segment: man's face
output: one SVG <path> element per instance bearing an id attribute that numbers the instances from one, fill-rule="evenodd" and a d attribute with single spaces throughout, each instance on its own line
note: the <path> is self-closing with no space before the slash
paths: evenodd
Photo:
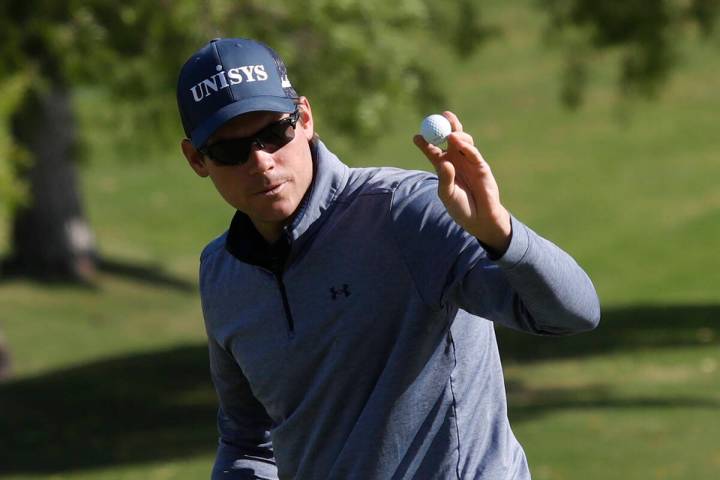
<path id="1" fill-rule="evenodd" d="M 308 101 L 303 96 L 298 106 L 300 114 L 296 127 L 294 139 L 279 149 L 270 148 L 266 150 L 253 148 L 245 163 L 237 165 L 224 165 L 216 162 L 194 149 L 187 139 L 183 141 L 182 148 L 191 166 L 199 176 L 210 177 L 221 196 L 233 207 L 249 216 L 260 233 L 267 237 L 275 237 L 290 220 L 311 184 L 313 173 L 313 165 L 309 142 L 313 135 L 312 115 Z M 290 115 L 270 112 L 252 112 L 232 119 L 215 131 L 207 142 L 211 144 L 236 138 L 250 137 L 266 126 Z"/>

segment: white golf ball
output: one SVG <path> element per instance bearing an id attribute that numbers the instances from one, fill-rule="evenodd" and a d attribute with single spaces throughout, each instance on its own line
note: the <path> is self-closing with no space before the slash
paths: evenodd
<path id="1" fill-rule="evenodd" d="M 446 117 L 438 114 L 435 114 L 425 117 L 420 126 L 420 132 L 423 138 L 429 143 L 438 146 L 443 143 L 451 132 L 452 131 L 450 123 Z"/>

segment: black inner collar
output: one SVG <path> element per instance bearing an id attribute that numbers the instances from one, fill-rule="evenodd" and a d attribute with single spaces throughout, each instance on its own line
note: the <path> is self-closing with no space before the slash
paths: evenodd
<path id="1" fill-rule="evenodd" d="M 278 274 L 282 271 L 290 251 L 290 241 L 285 230 L 276 242 L 271 244 L 266 241 L 258 231 L 248 216 L 237 210 L 232 220 L 228 233 L 225 246 L 229 253 L 241 261 L 268 269 Z"/>

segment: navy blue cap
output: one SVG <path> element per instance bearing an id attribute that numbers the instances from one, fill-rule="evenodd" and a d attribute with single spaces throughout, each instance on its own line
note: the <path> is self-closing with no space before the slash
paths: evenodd
<path id="1" fill-rule="evenodd" d="M 213 132 L 229 120 L 241 114 L 256 111 L 268 111 L 282 113 L 292 113 L 296 108 L 294 100 L 297 94 L 288 79 L 285 65 L 275 51 L 263 43 L 254 40 L 241 38 L 213 39 L 189 58 L 180 71 L 177 89 L 177 100 L 184 130 L 194 147 L 201 148 Z"/>

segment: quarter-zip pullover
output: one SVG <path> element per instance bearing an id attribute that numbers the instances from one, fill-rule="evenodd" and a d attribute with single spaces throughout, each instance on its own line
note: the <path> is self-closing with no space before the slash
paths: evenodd
<path id="1" fill-rule="evenodd" d="M 243 214 L 236 215 L 228 231 L 209 244 L 201 255 L 200 290 L 209 345 L 211 372 L 220 403 L 218 418 L 220 442 L 212 479 L 344 479 L 355 480 L 416 479 L 455 479 L 521 480 L 530 478 L 525 454 L 511 431 L 507 416 L 505 390 L 493 323 L 537 334 L 564 335 L 594 328 L 599 320 L 599 302 L 590 279 L 568 254 L 512 217 L 512 237 L 509 248 L 500 258 L 490 257 L 479 242 L 452 221 L 437 195 L 437 178 L 429 173 L 388 168 L 351 169 L 343 164 L 319 141 L 313 150 L 314 174 L 312 186 L 284 234 L 285 261 L 281 270 L 268 268 L 273 249 L 253 244 L 253 226 Z"/>

